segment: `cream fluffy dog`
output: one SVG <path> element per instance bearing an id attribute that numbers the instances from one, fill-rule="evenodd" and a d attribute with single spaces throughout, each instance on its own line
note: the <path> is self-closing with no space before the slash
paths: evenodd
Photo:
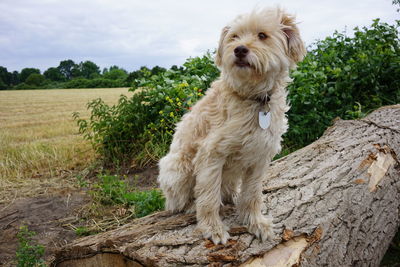
<path id="1" fill-rule="evenodd" d="M 215 244 L 221 243 L 225 244 L 230 236 L 219 215 L 220 207 L 223 203 L 235 203 L 242 223 L 247 226 L 249 231 L 264 241 L 273 236 L 273 227 L 272 220 L 264 217 L 261 212 L 262 200 L 262 183 L 269 162 L 281 149 L 281 136 L 288 129 L 285 113 L 289 108 L 286 99 L 287 93 L 285 88 L 290 79 L 288 73 L 305 55 L 304 45 L 293 17 L 280 8 L 262 10 L 239 16 L 222 30 L 215 61 L 221 72 L 221 77 L 214 82 L 206 94 L 178 124 L 169 153 L 159 162 L 160 172 L 158 180 L 166 198 L 166 209 L 174 212 L 189 211 L 196 211 L 198 226 L 205 238 L 211 238 Z"/>

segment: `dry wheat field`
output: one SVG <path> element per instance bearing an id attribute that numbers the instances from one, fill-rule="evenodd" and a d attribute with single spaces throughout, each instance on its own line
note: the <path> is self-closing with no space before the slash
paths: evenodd
<path id="1" fill-rule="evenodd" d="M 68 89 L 46 90 L 26 90 L 0 91 L 0 204 L 22 196 L 26 196 L 43 193 L 56 187 L 63 187 L 69 182 L 65 178 L 70 173 L 87 167 L 95 156 L 90 144 L 79 135 L 77 126 L 72 117 L 72 112 L 80 112 L 83 118 L 89 116 L 89 112 L 86 108 L 87 101 L 100 97 L 108 104 L 116 104 L 121 94 L 129 95 L 128 88 L 112 88 L 108 89 Z"/>

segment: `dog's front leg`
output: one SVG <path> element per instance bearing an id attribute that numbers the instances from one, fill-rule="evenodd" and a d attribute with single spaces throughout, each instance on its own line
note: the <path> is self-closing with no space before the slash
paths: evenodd
<path id="1" fill-rule="evenodd" d="M 271 218 L 267 218 L 263 216 L 261 212 L 262 198 L 262 176 L 266 167 L 258 165 L 251 168 L 249 168 L 247 172 L 243 178 L 241 190 L 238 204 L 238 208 L 239 218 L 243 224 L 247 226 L 249 231 L 255 235 L 263 241 L 273 238 L 274 234 L 273 228 L 274 226 Z"/>
<path id="2" fill-rule="evenodd" d="M 217 157 L 208 156 L 206 157 L 202 157 L 202 161 L 197 167 L 196 174 L 196 184 L 195 188 L 196 200 L 196 213 L 198 225 L 198 229 L 202 232 L 204 238 L 210 238 L 216 244 L 221 243 L 225 245 L 229 237 L 226 226 L 223 223 L 219 215 L 219 212 L 221 204 L 221 192 L 222 170 L 225 161 Z"/>

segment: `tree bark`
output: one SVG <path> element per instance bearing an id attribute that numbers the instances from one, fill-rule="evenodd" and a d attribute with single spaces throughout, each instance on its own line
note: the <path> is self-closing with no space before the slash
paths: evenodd
<path id="1" fill-rule="evenodd" d="M 120 228 L 93 236 L 82 238 L 63 248 L 56 254 L 51 266 L 205 266 L 299 266 L 378 266 L 400 224 L 400 166 L 398 156 L 400 152 L 400 105 L 382 107 L 363 119 L 348 121 L 337 119 L 319 140 L 279 160 L 272 162 L 263 185 L 264 211 L 280 221 L 284 227 L 278 239 L 262 243 L 237 223 L 235 207 L 226 207 L 223 213 L 224 223 L 229 226 L 231 238 L 226 245 L 214 245 L 211 241 L 203 239 L 199 233 L 195 231 L 196 219 L 194 214 L 182 214 L 172 215 L 167 212 L 160 212 L 134 221 Z"/>

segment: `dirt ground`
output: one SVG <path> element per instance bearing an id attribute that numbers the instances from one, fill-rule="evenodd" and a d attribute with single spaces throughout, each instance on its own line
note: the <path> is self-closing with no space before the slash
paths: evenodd
<path id="1" fill-rule="evenodd" d="M 68 229 L 65 225 L 76 220 L 74 212 L 88 201 L 89 197 L 83 192 L 69 190 L 64 192 L 62 190 L 59 195 L 49 196 L 44 196 L 29 198 L 25 198 L 14 201 L 11 205 L 0 205 L 0 215 L 0 265 L 7 266 L 12 266 L 12 261 L 14 258 L 18 243 L 17 236 L 20 226 L 26 225 L 29 230 L 37 233 L 34 239 L 46 247 L 46 256 L 50 255 L 58 248 L 65 244 L 70 242 L 77 237 L 75 233 L 72 229 Z"/>
<path id="2" fill-rule="evenodd" d="M 14 260 L 16 251 L 18 244 L 17 234 L 20 226 L 26 225 L 30 231 L 36 232 L 34 239 L 46 247 L 46 261 L 51 260 L 52 256 L 57 249 L 79 237 L 76 234 L 71 225 L 80 220 L 79 215 L 91 199 L 88 193 L 83 189 L 67 187 L 69 188 L 53 190 L 50 194 L 32 197 L 21 198 L 9 203 L 0 204 L 0 266 L 15 266 Z M 130 182 L 137 186 L 138 189 L 142 190 L 156 187 L 156 178 L 158 174 L 157 166 L 145 170 L 137 171 L 133 171 Z"/>

